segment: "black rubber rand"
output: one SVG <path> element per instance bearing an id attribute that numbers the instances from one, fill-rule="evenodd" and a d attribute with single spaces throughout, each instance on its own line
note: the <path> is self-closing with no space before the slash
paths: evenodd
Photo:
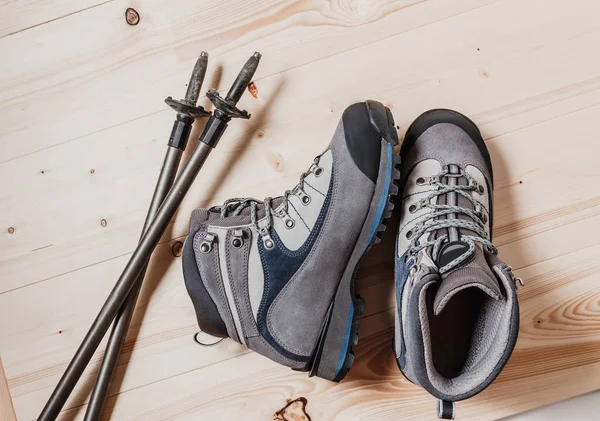
<path id="1" fill-rule="evenodd" d="M 376 183 L 379 170 L 380 155 L 381 149 L 381 138 L 389 136 L 390 130 L 387 126 L 387 117 L 385 107 L 380 103 L 373 101 L 368 101 L 354 104 L 346 108 L 342 116 L 345 138 L 350 155 L 357 166 L 369 179 Z"/>
<path id="2" fill-rule="evenodd" d="M 400 156 L 405 159 L 410 149 L 421 135 L 428 129 L 436 124 L 449 123 L 457 126 L 466 132 L 476 145 L 483 157 L 490 175 L 493 188 L 493 173 L 490 155 L 480 132 L 475 123 L 467 117 L 459 112 L 447 109 L 432 109 L 420 115 L 411 125 L 408 129 L 401 147 Z"/>

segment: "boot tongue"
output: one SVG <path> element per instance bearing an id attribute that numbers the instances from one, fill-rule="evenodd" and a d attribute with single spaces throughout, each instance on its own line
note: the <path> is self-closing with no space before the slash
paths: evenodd
<path id="1" fill-rule="evenodd" d="M 452 297 L 461 291 L 470 288 L 478 288 L 495 300 L 502 300 L 502 294 L 499 283 L 492 273 L 486 260 L 483 251 L 476 245 L 474 255 L 468 259 L 456 268 L 442 275 L 439 287 L 434 298 L 433 308 L 435 315 L 439 315 Z M 441 267 L 468 251 L 468 245 L 460 241 L 446 243 L 441 249 L 437 259 L 438 267 Z"/>

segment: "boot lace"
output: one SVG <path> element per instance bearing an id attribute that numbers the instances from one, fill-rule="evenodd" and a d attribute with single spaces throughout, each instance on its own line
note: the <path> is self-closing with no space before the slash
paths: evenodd
<path id="1" fill-rule="evenodd" d="M 417 184 L 424 185 L 431 185 L 434 189 L 427 197 L 419 201 L 416 206 L 416 210 L 425 208 L 432 209 L 423 220 L 416 224 L 414 228 L 407 233 L 407 237 L 411 239 L 408 256 L 414 256 L 424 248 L 432 247 L 432 257 L 436 259 L 443 243 L 448 241 L 448 234 L 444 234 L 433 240 L 422 242 L 418 241 L 422 235 L 435 232 L 441 229 L 454 228 L 471 230 L 476 235 L 460 235 L 460 239 L 469 246 L 468 251 L 439 269 L 439 273 L 445 273 L 453 269 L 472 256 L 475 251 L 475 242 L 479 243 L 490 253 L 497 254 L 497 249 L 491 242 L 484 225 L 487 221 L 488 211 L 481 203 L 472 197 L 471 192 L 480 189 L 477 182 L 472 176 L 460 168 L 457 174 L 451 173 L 445 165 L 441 172 L 435 176 L 417 178 Z M 473 209 L 455 205 L 447 205 L 430 203 L 432 199 L 450 193 L 455 193 L 467 199 L 472 204 Z M 459 178 L 463 177 L 468 181 L 468 185 L 457 185 L 451 186 L 441 181 L 443 177 Z M 469 216 L 472 220 L 466 220 L 457 218 L 451 219 L 439 218 L 450 214 L 463 214 Z"/>
<path id="2" fill-rule="evenodd" d="M 282 197 L 282 207 L 280 211 L 276 212 L 272 205 L 273 198 L 268 197 L 261 201 L 252 197 L 238 198 L 232 198 L 225 201 L 221 206 L 217 207 L 220 211 L 221 218 L 225 218 L 229 216 L 238 216 L 246 207 L 250 206 L 250 216 L 252 226 L 264 237 L 268 236 L 273 224 L 273 216 L 280 216 L 279 212 L 287 214 L 289 207 L 289 197 L 292 195 L 298 195 L 304 204 L 310 203 L 310 197 L 304 192 L 305 178 L 311 174 L 315 174 L 318 178 L 322 173 L 324 169 L 318 165 L 322 154 L 315 157 L 314 161 L 307 171 L 301 174 L 298 184 L 291 190 L 287 190 Z M 258 225 L 258 211 L 257 206 L 262 203 L 263 204 L 266 218 L 266 223 L 261 229 Z"/>

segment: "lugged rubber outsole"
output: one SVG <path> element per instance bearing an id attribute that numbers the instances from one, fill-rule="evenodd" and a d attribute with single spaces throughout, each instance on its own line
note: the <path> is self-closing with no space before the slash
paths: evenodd
<path id="1" fill-rule="evenodd" d="M 361 255 L 352 257 L 349 264 L 354 264 L 353 268 L 347 267 L 347 271 L 351 269 L 350 276 L 345 281 L 350 289 L 351 303 L 348 310 L 347 316 L 344 310 L 338 310 L 335 315 L 337 324 L 332 334 L 330 331 L 336 298 L 340 294 L 344 295 L 343 289 L 348 287 L 341 284 L 328 312 L 312 359 L 309 365 L 310 376 L 316 375 L 337 382 L 344 378 L 355 361 L 353 348 L 358 344 L 360 327 L 357 317 L 363 314 L 365 310 L 365 300 L 355 293 L 355 280 L 359 264 L 374 244 L 378 244 L 381 240 L 381 235 L 386 229 L 386 220 L 391 217 L 394 206 L 394 199 L 398 192 L 400 156 L 392 148 L 399 143 L 393 118 L 389 109 L 385 108 L 385 114 L 378 112 L 379 123 L 384 117 L 387 121 L 387 125 L 381 129 L 382 140 L 388 143 L 386 158 L 387 162 L 386 166 L 389 170 L 385 176 L 386 185 L 378 199 L 377 212 L 374 218 L 363 226 L 363 230 L 371 226 L 367 242 L 357 243 L 357 247 L 365 248 Z M 340 322 L 342 317 L 347 317 L 343 336 Z M 369 104 L 375 108 L 380 107 L 379 111 L 384 107 L 380 104 Z M 332 375 L 334 362 L 337 358 L 337 369 Z M 329 334 L 338 339 L 328 340 Z M 341 340 L 341 346 L 334 345 Z M 348 304 L 347 298 L 341 300 Z M 322 362 L 323 357 L 328 361 Z M 384 197 L 385 202 L 381 202 Z M 346 307 L 342 303 L 342 308 Z"/>
<path id="2" fill-rule="evenodd" d="M 357 346 L 359 340 L 358 336 L 360 328 L 360 321 L 357 320 L 358 316 L 364 314 L 366 302 L 359 294 L 355 293 L 355 281 L 357 270 L 355 270 L 351 282 L 351 292 L 354 297 L 353 304 L 354 308 L 351 329 L 350 342 L 346 356 L 339 372 L 333 380 L 339 382 L 346 376 L 353 364 L 355 357 L 353 347 Z M 377 230 L 365 252 L 359 261 L 360 262 L 370 250 L 372 246 L 381 242 L 381 235 L 387 229 L 386 222 L 391 217 L 394 207 L 394 199 L 398 192 L 398 183 L 400 176 L 400 172 L 398 168 L 400 164 L 400 156 L 393 151 L 392 159 L 393 161 L 392 178 L 387 197 L 387 201 L 380 221 Z M 360 266 L 357 264 L 356 269 Z"/>

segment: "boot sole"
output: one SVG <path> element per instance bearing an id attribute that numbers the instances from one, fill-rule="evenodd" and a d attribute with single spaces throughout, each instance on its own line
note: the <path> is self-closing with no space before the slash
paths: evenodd
<path id="1" fill-rule="evenodd" d="M 398 143 L 394 120 L 389 109 L 379 103 L 367 101 L 371 122 L 382 134 L 382 151 L 380 159 L 380 170 L 371 207 L 341 280 L 324 322 L 316 348 L 311 361 L 310 376 L 315 376 L 338 382 L 346 376 L 354 361 L 353 346 L 357 346 L 360 323 L 355 319 L 365 311 L 365 300 L 355 293 L 355 279 L 359 263 L 373 245 L 380 242 L 380 233 L 386 230 L 385 221 L 391 216 L 398 187 L 400 156 L 393 149 Z"/>

